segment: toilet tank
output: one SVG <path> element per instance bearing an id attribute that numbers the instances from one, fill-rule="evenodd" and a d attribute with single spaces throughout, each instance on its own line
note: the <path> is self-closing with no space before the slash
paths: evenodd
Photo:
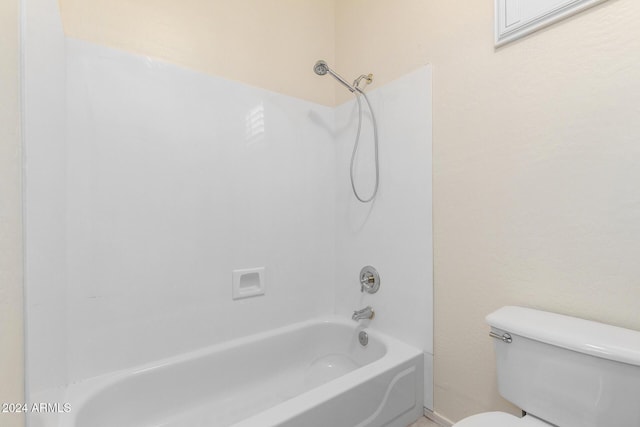
<path id="1" fill-rule="evenodd" d="M 495 339 L 498 386 L 501 395 L 528 413 L 549 423 L 562 427 L 640 427 L 640 332 L 557 314 L 522 307 L 506 306 L 487 316 L 487 321 L 494 336 L 502 337 L 508 333 L 511 339 Z"/>

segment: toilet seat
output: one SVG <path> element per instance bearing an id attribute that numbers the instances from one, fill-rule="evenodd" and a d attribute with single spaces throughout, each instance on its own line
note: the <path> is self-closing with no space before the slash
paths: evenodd
<path id="1" fill-rule="evenodd" d="M 503 412 L 488 412 L 471 416 L 462 420 L 454 425 L 453 427 L 549 427 L 552 426 L 534 417 L 528 415 L 522 418 L 517 417 Z"/>

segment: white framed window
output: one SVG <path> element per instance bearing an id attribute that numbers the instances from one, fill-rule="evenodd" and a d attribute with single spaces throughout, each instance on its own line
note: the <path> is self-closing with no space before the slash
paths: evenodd
<path id="1" fill-rule="evenodd" d="M 495 0 L 495 46 L 499 47 L 572 15 L 603 2 L 607 0 Z"/>

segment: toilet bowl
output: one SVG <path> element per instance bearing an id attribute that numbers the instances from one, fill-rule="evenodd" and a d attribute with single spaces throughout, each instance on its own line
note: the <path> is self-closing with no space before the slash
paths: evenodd
<path id="1" fill-rule="evenodd" d="M 503 412 L 490 412 L 474 415 L 453 425 L 457 427 L 640 427 L 640 406 L 637 401 L 640 394 L 640 332 L 568 316 L 520 307 L 506 306 L 487 316 L 487 322 L 491 327 L 490 336 L 494 338 L 498 388 L 500 395 L 529 414 L 521 418 Z"/>

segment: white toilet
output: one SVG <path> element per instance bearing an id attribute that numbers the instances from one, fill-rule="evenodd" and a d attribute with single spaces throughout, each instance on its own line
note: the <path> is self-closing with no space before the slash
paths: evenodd
<path id="1" fill-rule="evenodd" d="M 491 336 L 495 338 L 495 347 L 499 393 L 528 414 L 522 418 L 499 412 L 492 412 L 475 415 L 456 423 L 455 427 L 640 427 L 640 332 L 557 314 L 508 305 L 487 316 L 487 321 L 491 327 Z"/>

